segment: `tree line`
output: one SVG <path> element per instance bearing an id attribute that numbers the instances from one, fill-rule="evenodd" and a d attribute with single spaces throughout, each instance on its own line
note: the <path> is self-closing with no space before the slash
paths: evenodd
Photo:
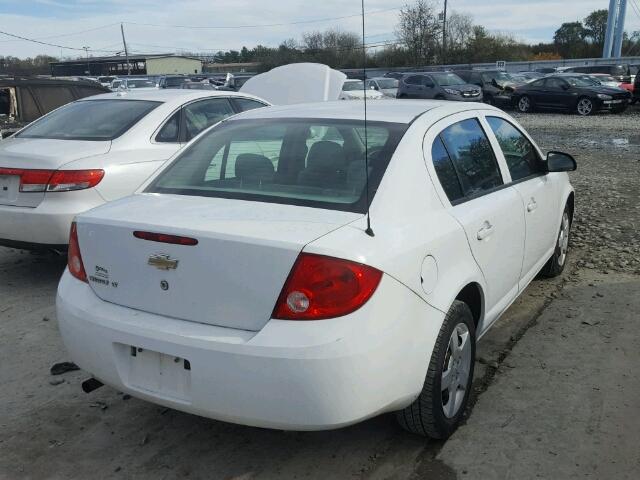
<path id="1" fill-rule="evenodd" d="M 363 55 L 362 37 L 357 33 L 334 29 L 304 33 L 301 39 L 287 39 L 276 47 L 259 46 L 204 55 L 194 52 L 182 52 L 182 54 L 197 56 L 207 63 L 259 63 L 259 71 L 266 71 L 277 66 L 295 62 L 314 62 L 326 64 L 334 68 L 361 68 L 366 63 L 366 67 L 412 67 L 442 64 L 459 64 L 493 62 L 497 60 L 514 61 L 526 61 L 600 57 L 603 49 L 607 20 L 607 10 L 595 10 L 581 21 L 563 23 L 555 32 L 552 42 L 529 44 L 510 34 L 488 31 L 484 26 L 476 24 L 472 16 L 455 11 L 449 14 L 445 26 L 438 7 L 434 0 L 418 0 L 400 9 L 393 41 L 366 44 Z M 49 74 L 49 62 L 58 60 L 54 57 L 40 55 L 34 58 L 20 59 L 13 57 L 0 57 L 0 73 L 27 74 Z M 623 54 L 640 56 L 640 31 L 624 35 Z"/>

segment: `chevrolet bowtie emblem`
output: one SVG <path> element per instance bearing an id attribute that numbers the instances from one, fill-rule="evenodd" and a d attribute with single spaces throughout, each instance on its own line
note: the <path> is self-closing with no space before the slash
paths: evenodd
<path id="1" fill-rule="evenodd" d="M 154 254 L 149 257 L 148 261 L 148 265 L 153 266 L 161 270 L 167 270 L 176 269 L 178 265 L 179 261 L 176 259 L 172 259 L 169 255 L 163 254 Z"/>

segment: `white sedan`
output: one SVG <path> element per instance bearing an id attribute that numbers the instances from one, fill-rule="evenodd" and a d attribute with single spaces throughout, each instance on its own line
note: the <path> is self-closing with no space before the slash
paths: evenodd
<path id="1" fill-rule="evenodd" d="M 553 277 L 564 270 L 575 197 L 566 173 L 577 166 L 571 156 L 553 151 L 545 157 L 518 123 L 502 111 L 483 104 L 429 101 L 373 102 L 368 110 L 366 145 L 361 103 L 333 102 L 258 109 L 227 119 L 195 140 L 136 194 L 78 216 L 71 232 L 68 268 L 58 285 L 57 316 L 63 340 L 73 360 L 99 381 L 143 399 L 194 414 L 254 426 L 302 430 L 338 428 L 386 412 L 398 412 L 399 423 L 412 432 L 439 438 L 450 436 L 462 417 L 471 387 L 476 342 L 539 273 Z"/>
<path id="2" fill-rule="evenodd" d="M 367 100 L 377 100 L 382 99 L 386 96 L 379 91 L 365 87 L 364 81 L 353 79 L 346 79 L 344 82 L 339 98 L 341 100 L 363 100 L 366 95 Z"/>
<path id="3" fill-rule="evenodd" d="M 250 109 L 265 106 L 265 102 L 253 96 L 231 92 L 160 90 L 154 89 L 149 91 L 115 93 L 93 96 L 66 105 L 41 118 L 0 144 L 0 245 L 22 248 L 46 248 L 54 250 L 66 250 L 70 225 L 74 215 L 112 200 L 131 194 L 154 172 L 189 140 L 208 127 L 231 115 Z"/>

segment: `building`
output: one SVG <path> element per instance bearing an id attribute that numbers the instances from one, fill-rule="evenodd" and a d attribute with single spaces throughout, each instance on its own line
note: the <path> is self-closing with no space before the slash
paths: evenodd
<path id="1" fill-rule="evenodd" d="M 203 71 L 207 73 L 225 73 L 229 72 L 234 73 L 257 73 L 261 67 L 261 63 L 255 62 L 247 62 L 243 63 L 205 63 L 203 67 Z"/>
<path id="2" fill-rule="evenodd" d="M 202 72 L 202 61 L 196 58 L 166 54 L 155 54 L 143 55 L 129 55 L 130 75 L 153 75 L 176 74 L 198 74 Z M 127 63 L 124 55 L 105 57 L 94 57 L 50 63 L 51 76 L 120 76 L 128 74 Z"/>

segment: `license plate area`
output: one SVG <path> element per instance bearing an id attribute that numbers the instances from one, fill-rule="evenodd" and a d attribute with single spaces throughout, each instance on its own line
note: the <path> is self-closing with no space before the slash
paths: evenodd
<path id="1" fill-rule="evenodd" d="M 119 359 L 120 372 L 124 384 L 132 389 L 141 391 L 157 397 L 189 403 L 191 399 L 191 365 L 190 360 L 173 355 L 158 352 L 135 346 L 117 344 L 116 348 Z"/>
<path id="2" fill-rule="evenodd" d="M 17 198 L 20 182 L 20 177 L 13 175 L 0 175 L 0 200 L 5 201 L 14 202 Z"/>

